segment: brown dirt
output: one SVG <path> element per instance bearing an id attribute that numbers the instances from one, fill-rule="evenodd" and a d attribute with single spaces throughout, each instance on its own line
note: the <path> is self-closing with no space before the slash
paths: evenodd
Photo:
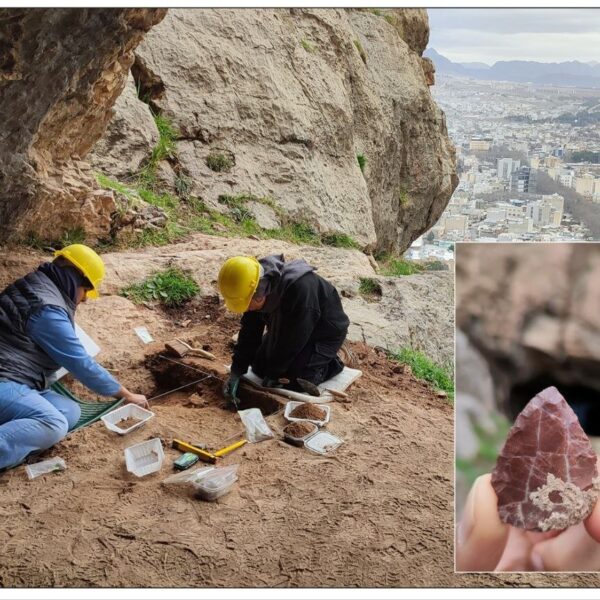
<path id="1" fill-rule="evenodd" d="M 206 346 L 218 357 L 214 363 L 194 357 L 185 361 L 216 376 L 150 404 L 157 417 L 126 437 L 114 434 L 98 423 L 73 434 L 39 459 L 61 455 L 67 462 L 67 470 L 28 481 L 23 466 L 0 475 L 0 587 L 113 586 L 117 587 L 280 586 L 366 586 L 598 585 L 600 578 L 590 575 L 453 575 L 453 409 L 407 371 L 399 374 L 383 354 L 362 344 L 349 344 L 355 363 L 365 375 L 349 389 L 350 403 L 334 402 L 334 417 L 328 428 L 345 443 L 326 457 L 293 447 L 278 439 L 247 445 L 220 460 L 221 465 L 240 463 L 239 480 L 230 493 L 216 502 L 202 502 L 187 491 L 167 488 L 159 483 L 173 472 L 172 462 L 182 454 L 170 447 L 174 437 L 218 449 L 245 431 L 236 414 L 225 409 L 220 392 L 226 364 L 230 362 L 230 340 L 239 323 L 213 299 L 196 302 L 188 315 L 184 308 L 174 315 L 144 308 L 130 310 L 127 323 L 114 314 L 115 295 L 85 307 L 80 320 L 101 340 L 103 364 L 113 366 L 124 385 L 149 395 L 177 382 L 191 381 L 189 366 L 160 376 L 159 369 L 144 366 L 174 336 Z M 139 479 L 125 470 L 123 449 L 156 436 L 163 440 L 166 459 L 161 472 Z M 40 256 L 12 262 L 0 258 L 0 282 L 25 274 L 24 263 L 38 264 Z M 144 347 L 124 327 L 148 324 L 157 342 Z M 265 419 L 280 438 L 285 421 L 279 410 Z M 248 391 L 248 404 L 261 397 Z M 119 306 L 128 307 L 128 301 L 119 298 Z"/>
<path id="2" fill-rule="evenodd" d="M 127 429 L 141 422 L 139 421 L 141 420 L 130 417 L 129 417 L 119 421 L 116 425 L 122 429 Z"/>
<path id="3" fill-rule="evenodd" d="M 304 403 L 296 407 L 290 412 L 290 416 L 294 418 L 311 419 L 320 421 L 324 419 L 326 415 L 326 411 L 320 408 L 314 404 L 308 403 Z"/>
<path id="4" fill-rule="evenodd" d="M 287 425 L 284 429 L 284 434 L 297 438 L 302 438 L 310 433 L 313 433 L 316 429 L 314 425 L 310 423 L 304 422 L 297 422 Z"/>

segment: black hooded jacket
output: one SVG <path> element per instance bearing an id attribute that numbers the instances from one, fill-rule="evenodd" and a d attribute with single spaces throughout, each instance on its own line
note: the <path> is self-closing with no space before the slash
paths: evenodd
<path id="1" fill-rule="evenodd" d="M 335 287 L 314 272 L 315 268 L 300 260 L 285 262 L 282 255 L 272 255 L 259 261 L 264 270 L 258 289 L 268 297 L 262 310 L 245 312 L 241 320 L 241 327 L 233 355 L 232 372 L 238 375 L 245 373 L 252 362 L 259 348 L 266 354 L 268 367 L 265 376 L 275 379 L 284 376 L 290 366 L 307 344 L 314 344 L 316 351 L 334 358 L 339 347 L 346 336 L 349 324 L 349 320 L 343 309 L 339 295 Z"/>

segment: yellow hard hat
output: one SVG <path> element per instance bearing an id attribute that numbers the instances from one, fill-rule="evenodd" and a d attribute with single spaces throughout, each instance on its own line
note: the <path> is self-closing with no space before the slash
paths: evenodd
<path id="1" fill-rule="evenodd" d="M 226 306 L 231 312 L 238 313 L 245 313 L 258 286 L 260 278 L 260 264 L 256 258 L 247 256 L 237 256 L 228 259 L 223 265 L 219 273 L 218 280 L 218 286 L 220 292 L 224 298 Z"/>
<path id="2" fill-rule="evenodd" d="M 93 289 L 87 292 L 87 297 L 94 299 L 99 298 L 99 287 L 105 275 L 105 268 L 102 258 L 91 248 L 82 244 L 73 244 L 65 247 L 60 250 L 55 251 L 54 255 L 57 257 L 62 256 L 80 270 L 93 286 Z"/>

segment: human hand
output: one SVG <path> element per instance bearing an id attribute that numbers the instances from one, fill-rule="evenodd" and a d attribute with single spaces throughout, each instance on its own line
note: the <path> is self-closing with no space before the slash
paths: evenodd
<path id="1" fill-rule="evenodd" d="M 457 525 L 456 540 L 456 567 L 458 571 L 600 571 L 600 502 L 597 503 L 589 517 L 585 521 L 565 530 L 542 533 L 522 530 L 501 522 L 497 510 L 497 498 L 491 483 L 491 475 L 487 474 L 476 480 L 469 494 L 461 522 Z"/>
<path id="2" fill-rule="evenodd" d="M 240 382 L 240 376 L 236 375 L 232 373 L 229 377 L 225 383 L 223 387 L 223 393 L 224 397 L 230 400 L 236 407 L 238 402 L 237 394 Z"/>
<path id="3" fill-rule="evenodd" d="M 130 403 L 135 404 L 143 408 L 148 408 L 149 406 L 148 401 L 145 395 L 141 394 L 135 394 L 124 388 L 122 388 L 122 392 L 121 396 L 125 401 L 126 403 Z"/>

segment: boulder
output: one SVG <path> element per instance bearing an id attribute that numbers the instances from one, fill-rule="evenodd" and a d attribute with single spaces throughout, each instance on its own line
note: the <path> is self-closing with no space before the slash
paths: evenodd
<path id="1" fill-rule="evenodd" d="M 94 169 L 119 180 L 123 180 L 138 172 L 144 160 L 148 158 L 153 148 L 157 144 L 159 137 L 158 131 L 148 105 L 138 99 L 135 81 L 130 73 L 124 89 L 114 105 L 114 114 L 103 136 L 94 147 L 88 158 Z"/>
<path id="2" fill-rule="evenodd" d="M 192 192 L 214 207 L 220 194 L 236 195 L 243 193 L 272 198 L 290 217 L 307 222 L 320 231 L 345 231 L 367 247 L 401 251 L 439 218 L 457 183 L 454 150 L 447 135 L 444 116 L 431 97 L 421 55 L 427 43 L 429 28 L 425 9 L 393 9 L 380 16 L 364 10 L 328 9 L 173 9 L 137 48 L 133 71 L 140 86 L 149 96 L 149 103 L 171 120 L 180 132 L 178 147 L 180 167 L 193 181 Z M 235 158 L 230 170 L 214 171 L 205 162 L 214 149 L 224 149 Z M 359 166 L 358 154 L 367 159 L 363 169 Z"/>
<path id="3" fill-rule="evenodd" d="M 6 8 L 0 10 L 0 21 L 4 24 L 0 73 L 0 113 L 2 117 L 2 132 L 0 139 L 0 241 L 19 238 L 31 233 L 53 240 L 75 228 L 84 228 L 92 240 L 108 233 L 110 222 L 106 217 L 111 208 L 108 194 L 95 192 L 97 187 L 88 165 L 80 160 L 102 135 L 111 116 L 111 108 L 123 90 L 135 48 L 147 30 L 161 20 L 166 13 L 165 9 Z"/>

